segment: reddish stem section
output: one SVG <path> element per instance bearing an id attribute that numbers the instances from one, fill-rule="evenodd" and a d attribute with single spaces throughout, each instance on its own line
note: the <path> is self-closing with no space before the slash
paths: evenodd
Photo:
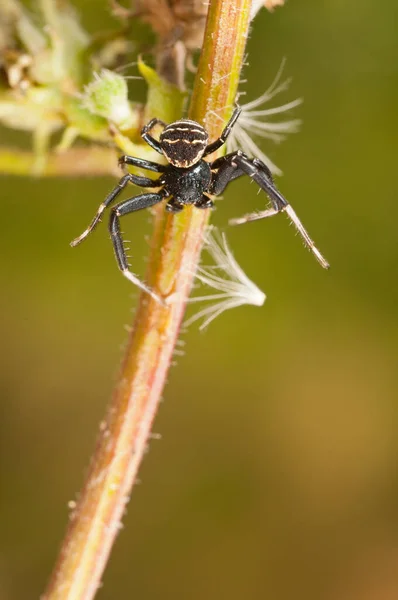
<path id="1" fill-rule="evenodd" d="M 147 279 L 157 293 L 168 299 L 170 303 L 164 307 L 145 295 L 142 296 L 118 381 L 106 418 L 100 428 L 100 434 L 86 482 L 72 516 L 51 580 L 42 600 L 89 600 L 93 598 L 99 585 L 145 450 L 166 379 L 198 261 L 209 216 L 208 212 L 189 207 L 177 216 L 155 211 L 155 223 Z M 250 0 L 212 0 L 210 4 L 203 49 L 199 64 L 191 106 L 190 117 L 206 125 L 213 140 L 219 135 L 231 111 L 237 89 L 249 23 Z"/>

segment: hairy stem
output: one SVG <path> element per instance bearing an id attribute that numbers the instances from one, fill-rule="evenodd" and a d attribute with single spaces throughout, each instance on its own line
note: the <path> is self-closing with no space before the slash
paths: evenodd
<path id="1" fill-rule="evenodd" d="M 203 242 L 203 236 L 209 217 L 208 211 L 188 207 L 181 214 L 173 216 L 162 211 L 156 211 L 147 280 L 159 295 L 174 300 L 166 306 L 161 306 L 146 295 L 141 296 L 136 317 L 116 388 L 107 415 L 100 428 L 100 435 L 92 460 L 88 476 L 73 514 L 51 580 L 42 600 L 90 600 L 96 593 L 145 450 L 164 386 Z M 206 28 L 204 46 L 200 59 L 189 116 L 206 125 L 212 139 L 218 136 L 231 112 L 237 89 L 249 24 L 250 0 L 211 0 Z"/>

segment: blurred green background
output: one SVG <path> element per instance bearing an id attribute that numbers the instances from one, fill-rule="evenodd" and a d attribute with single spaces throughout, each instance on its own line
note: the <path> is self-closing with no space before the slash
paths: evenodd
<path id="1" fill-rule="evenodd" d="M 262 10 L 254 25 L 248 47 L 249 64 L 244 73 L 248 100 L 257 97 L 268 87 L 284 56 L 287 60 L 285 74 L 294 76 L 293 85 L 281 103 L 303 95 L 305 102 L 293 115 L 303 119 L 302 131 L 278 147 L 264 141 L 262 148 L 286 173 L 278 183 L 333 268 L 324 273 L 282 216 L 226 230 L 237 260 L 268 297 L 263 308 L 243 307 L 224 314 L 202 334 L 193 325 L 183 337 L 185 352 L 171 372 L 154 430 L 162 439 L 153 441 L 141 469 L 141 484 L 135 488 L 98 599 L 141 598 L 145 600 L 235 598 L 286 600 L 386 600 L 398 598 L 397 361 L 398 321 L 397 151 L 398 131 L 398 5 L 395 1 L 292 1 L 272 14 Z M 1 309 L 1 512 L 0 599 L 14 600 L 38 599 L 50 572 L 67 523 L 67 504 L 79 490 L 118 368 L 137 296 L 117 270 L 105 225 L 83 246 L 72 251 L 68 242 L 82 231 L 114 181 L 110 178 L 66 181 L 2 178 L 1 276 L 2 280 Z M 225 227 L 228 219 L 265 204 L 246 180 L 229 188 L 212 221 Z M 150 225 L 147 214 L 139 214 L 124 224 L 133 242 L 134 266 L 143 274 Z M 93 32 L 110 26 L 105 2 L 79 1 L 84 25 Z"/>

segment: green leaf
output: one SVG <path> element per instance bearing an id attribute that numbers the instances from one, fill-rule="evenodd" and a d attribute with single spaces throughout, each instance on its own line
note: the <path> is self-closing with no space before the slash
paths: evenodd
<path id="1" fill-rule="evenodd" d="M 144 78 L 148 86 L 148 91 L 146 108 L 145 112 L 146 120 L 156 117 L 168 123 L 172 122 L 181 118 L 187 94 L 161 78 L 154 69 L 145 64 L 140 57 L 138 63 L 138 68 L 141 74 Z"/>

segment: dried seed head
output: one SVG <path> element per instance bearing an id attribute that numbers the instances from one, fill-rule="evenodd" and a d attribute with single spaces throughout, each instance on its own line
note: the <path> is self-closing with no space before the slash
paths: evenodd
<path id="1" fill-rule="evenodd" d="M 193 51 L 202 47 L 208 4 L 203 0 L 134 0 L 130 11 L 121 8 L 114 0 L 114 11 L 117 16 L 124 18 L 139 18 L 150 26 L 157 36 L 158 40 L 154 51 L 156 58 L 156 65 L 158 73 L 169 82 L 177 85 L 180 89 L 184 89 L 184 76 L 185 66 L 190 64 Z"/>

